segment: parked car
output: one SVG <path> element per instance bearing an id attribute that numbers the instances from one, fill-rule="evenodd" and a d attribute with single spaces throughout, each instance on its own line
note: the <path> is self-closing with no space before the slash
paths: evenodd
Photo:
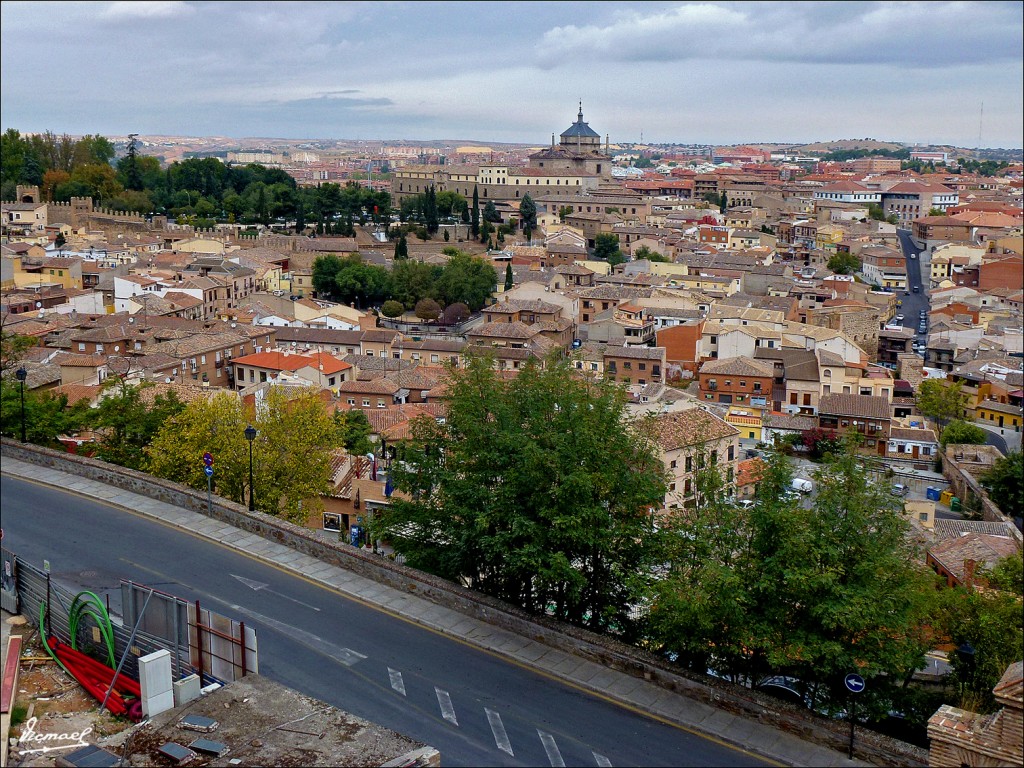
<path id="1" fill-rule="evenodd" d="M 916 259 L 917 257 L 917 253 L 912 252 L 909 254 L 909 258 L 912 259 Z"/>
<path id="2" fill-rule="evenodd" d="M 921 288 L 917 285 L 914 285 L 912 288 L 912 292 L 916 294 L 917 293 L 919 293 L 920 289 Z"/>
<path id="3" fill-rule="evenodd" d="M 791 485 L 791 489 L 801 493 L 808 494 L 813 491 L 813 482 L 809 480 L 800 478 L 793 478 Z"/>
<path id="4" fill-rule="evenodd" d="M 905 317 L 902 313 L 901 314 L 897 314 L 895 318 L 897 322 L 901 323 L 904 321 Z"/>
<path id="5" fill-rule="evenodd" d="M 895 483 L 897 484 L 893 484 L 891 491 L 892 495 L 897 496 L 906 496 L 911 491 L 907 485 L 899 483 Z"/>

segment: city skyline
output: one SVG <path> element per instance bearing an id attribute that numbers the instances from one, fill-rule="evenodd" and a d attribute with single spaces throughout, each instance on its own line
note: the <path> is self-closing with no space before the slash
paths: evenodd
<path id="1" fill-rule="evenodd" d="M 803 143 L 863 137 L 895 142 L 1012 148 L 1022 147 L 1024 29 L 1019 3 L 390 3 L 202 3 L 186 2 L 42 3 L 4 2 L 2 34 L 2 127 L 37 132 L 252 137 L 291 139 L 442 140 L 543 144 L 573 121 L 580 99 L 587 122 L 613 142 L 684 143 Z"/>

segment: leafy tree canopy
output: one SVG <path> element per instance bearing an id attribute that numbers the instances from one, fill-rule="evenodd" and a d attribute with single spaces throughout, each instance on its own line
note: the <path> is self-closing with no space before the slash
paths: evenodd
<path id="1" fill-rule="evenodd" d="M 977 425 L 955 418 L 942 429 L 940 441 L 943 448 L 948 444 L 985 444 L 987 432 Z"/>
<path id="2" fill-rule="evenodd" d="M 946 425 L 950 420 L 962 417 L 968 397 L 962 392 L 962 384 L 958 382 L 952 383 L 947 380 L 929 378 L 922 381 L 918 387 L 916 395 L 917 406 L 921 413 L 928 417 L 936 420 L 941 425 Z"/>
<path id="3" fill-rule="evenodd" d="M 201 490 L 207 487 L 201 457 L 209 450 L 215 461 L 214 487 L 218 494 L 240 503 L 247 501 L 249 446 L 243 431 L 251 423 L 258 431 L 252 447 L 256 509 L 303 524 L 309 514 L 315 514 L 328 487 L 329 451 L 338 445 L 338 429 L 315 392 L 306 391 L 296 395 L 272 386 L 257 411 L 249 408 L 231 394 L 223 393 L 193 402 L 163 424 L 146 451 L 148 472 Z"/>
<path id="4" fill-rule="evenodd" d="M 996 461 L 993 465 L 981 478 L 981 482 L 988 492 L 990 497 L 1006 515 L 1016 518 L 1024 517 L 1024 454 L 1019 450 L 1010 453 L 1006 456 Z"/>
<path id="5" fill-rule="evenodd" d="M 463 583 L 538 614 L 546 611 L 568 621 L 598 630 L 631 628 L 630 605 L 639 599 L 655 554 L 648 508 L 661 503 L 665 490 L 661 464 L 648 437 L 625 422 L 625 396 L 621 389 L 608 382 L 595 383 L 574 377 L 566 361 L 548 360 L 544 365 L 531 363 L 511 382 L 496 374 L 493 358 L 470 356 L 464 369 L 450 370 L 449 412 L 444 425 L 430 419 L 416 421 L 404 461 L 393 468 L 396 487 L 401 491 L 380 521 L 383 532 L 412 565 Z"/>
<path id="6" fill-rule="evenodd" d="M 845 275 L 852 274 L 861 269 L 861 262 L 859 258 L 849 253 L 837 253 L 829 258 L 827 265 L 828 269 L 837 274 L 841 274 Z"/>

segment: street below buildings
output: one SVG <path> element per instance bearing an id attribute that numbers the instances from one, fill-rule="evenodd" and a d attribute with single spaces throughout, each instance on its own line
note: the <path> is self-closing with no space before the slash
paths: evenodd
<path id="1" fill-rule="evenodd" d="M 5 475 L 0 479 L 5 547 L 34 563 L 50 560 L 54 580 L 73 590 L 91 589 L 120 613 L 119 579 L 126 578 L 202 604 L 257 628 L 261 673 L 294 689 L 438 748 L 446 765 L 663 765 L 764 765 L 767 761 L 716 740 L 663 721 L 416 624 L 366 601 L 361 601 L 188 532 L 76 494 Z"/>

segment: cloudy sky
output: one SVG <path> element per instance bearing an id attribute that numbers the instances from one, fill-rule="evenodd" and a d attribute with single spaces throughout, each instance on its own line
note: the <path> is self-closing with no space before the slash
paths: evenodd
<path id="1" fill-rule="evenodd" d="M 897 141 L 979 146 L 1018 148 L 1024 144 L 1022 3 L 1018 2 L 322 2 L 58 2 L 2 2 L 0 120 L 3 129 L 80 133 L 303 138 L 400 139 L 458 139 L 542 143 L 574 121 L 579 99 L 591 127 L 617 141 L 704 143 L 793 142 L 866 137 Z"/>

